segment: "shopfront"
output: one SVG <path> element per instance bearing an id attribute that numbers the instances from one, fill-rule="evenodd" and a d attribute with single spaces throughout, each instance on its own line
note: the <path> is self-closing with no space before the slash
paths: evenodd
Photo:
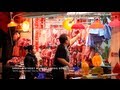
<path id="1" fill-rule="evenodd" d="M 39 70 L 36 76 L 36 79 L 45 79 L 45 78 L 49 79 L 53 79 L 52 76 L 51 72 L 54 64 L 54 59 L 57 48 L 60 43 L 59 40 L 59 36 L 64 33 L 68 35 L 71 40 L 73 38 L 80 34 L 80 36 L 68 49 L 70 54 L 69 55 L 69 63 L 73 65 L 73 68 L 69 70 L 69 68 L 64 68 L 65 70 L 64 71 L 67 79 L 79 79 L 83 78 L 90 79 L 107 79 L 116 78 L 116 77 L 120 72 L 114 72 L 112 71 L 117 63 L 119 68 L 120 58 L 119 54 L 120 52 L 120 44 L 119 40 L 120 34 L 120 17 L 119 12 L 115 13 L 109 12 L 61 12 L 46 12 L 40 13 L 42 12 L 27 12 L 22 14 L 24 19 L 23 18 L 22 24 L 24 21 L 24 25 L 19 23 L 15 28 L 19 33 L 20 34 L 15 37 L 18 37 L 18 41 L 14 41 L 14 47 L 16 44 L 18 48 L 12 48 L 14 49 L 12 54 L 13 57 L 9 60 L 8 60 L 7 64 L 11 64 L 20 68 L 19 69 L 20 76 L 19 74 L 19 79 L 25 79 L 24 74 L 24 59 L 26 55 L 26 50 L 25 52 L 24 47 L 28 45 L 32 45 L 34 46 L 35 54 L 37 59 L 38 65 L 37 69 Z M 114 22 L 112 21 L 117 20 Z M 16 72 L 15 69 L 14 72 Z"/>

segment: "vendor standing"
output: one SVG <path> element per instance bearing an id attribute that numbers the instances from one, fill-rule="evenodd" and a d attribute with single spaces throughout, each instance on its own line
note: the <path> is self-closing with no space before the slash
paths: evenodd
<path id="1" fill-rule="evenodd" d="M 54 64 L 52 72 L 53 78 L 54 79 L 65 79 L 64 74 L 64 67 L 67 66 L 70 68 L 74 67 L 73 66 L 73 65 L 69 63 L 69 52 L 68 47 L 74 43 L 80 36 L 81 35 L 79 32 L 79 34 L 74 37 L 75 38 L 69 39 L 70 38 L 66 35 L 68 34 L 61 34 L 59 38 L 60 44 L 57 48 L 54 59 Z"/>
<path id="2" fill-rule="evenodd" d="M 37 73 L 37 68 L 36 70 L 37 64 L 37 59 L 35 55 L 34 48 L 32 45 L 28 45 L 30 46 L 25 47 L 26 52 L 27 50 L 27 55 L 25 57 L 24 61 L 24 65 L 26 69 L 25 70 L 25 78 L 28 79 L 34 79 Z M 30 68 L 30 69 L 29 70 L 29 68 Z"/>

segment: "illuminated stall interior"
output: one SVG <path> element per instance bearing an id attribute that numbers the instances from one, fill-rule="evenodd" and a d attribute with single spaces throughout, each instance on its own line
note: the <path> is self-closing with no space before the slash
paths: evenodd
<path id="1" fill-rule="evenodd" d="M 57 47 L 58 44 L 59 46 L 59 41 L 58 39 L 61 33 L 66 33 L 68 34 L 71 39 L 79 33 L 81 33 L 81 37 L 69 48 L 70 52 L 70 62 L 75 66 L 83 68 L 81 69 L 86 69 L 86 66 L 88 71 L 90 68 L 102 66 L 104 68 L 108 67 L 109 69 L 111 66 L 109 60 L 109 55 L 111 43 L 111 30 L 114 28 L 109 25 L 109 24 L 114 18 L 116 15 L 119 19 L 119 14 L 113 15 L 113 13 L 109 12 L 23 12 L 22 15 L 23 16 L 21 20 L 22 23 L 19 23 L 16 28 L 20 33 L 21 37 L 26 38 L 30 40 L 30 44 L 34 45 L 36 51 L 36 55 L 38 60 L 39 61 L 41 66 L 46 67 L 52 67 L 54 59 L 55 52 Z M 112 72 L 108 69 L 106 72 L 104 69 L 104 73 L 109 74 Z M 86 74 L 89 72 L 87 71 L 83 72 Z M 98 69 L 102 71 L 100 72 L 103 73 L 101 68 Z"/>
<path id="2" fill-rule="evenodd" d="M 109 19 L 111 14 L 108 12 L 63 12 L 50 12 L 52 13 L 45 12 L 41 13 L 41 12 L 32 13 L 34 12 L 30 12 L 25 14 L 25 17 L 30 19 L 31 22 L 30 27 L 29 33 L 32 33 L 30 34 L 26 33 L 22 33 L 22 35 L 26 37 L 27 36 L 26 34 L 30 35 L 27 37 L 31 38 L 32 41 L 34 46 L 35 46 L 37 52 L 43 52 L 43 54 L 48 51 L 48 52 L 52 51 L 53 55 L 48 55 L 49 58 L 55 55 L 54 54 L 55 49 L 59 43 L 58 38 L 60 34 L 65 33 L 69 34 L 70 38 L 74 37 L 74 35 L 80 32 L 82 32 L 83 33 L 81 38 L 86 41 L 86 35 L 85 37 L 86 30 L 83 29 L 88 29 L 88 28 L 95 20 L 95 18 L 98 18 L 101 24 L 103 23 L 103 19 L 105 19 L 107 17 Z M 43 61 L 46 62 L 46 66 L 49 66 L 47 62 L 50 61 L 51 61 L 50 67 L 52 65 L 52 61 L 47 59 Z M 74 54 L 75 54 L 76 51 L 75 50 L 77 46 L 75 44 L 70 48 L 73 48 L 74 50 Z M 84 28 L 79 27 L 79 23 L 77 26 L 78 21 L 84 26 Z M 75 24 L 74 25 L 71 29 L 69 25 L 68 25 L 70 20 L 73 22 L 69 24 L 71 25 Z M 71 60 L 72 63 L 77 63 L 77 60 L 74 59 L 73 61 Z M 99 33 L 102 33 L 104 27 L 100 27 L 101 28 L 101 32 Z M 107 59 L 107 56 L 103 55 L 104 59 L 108 60 Z M 93 29 L 97 29 L 97 28 L 94 24 L 93 27 Z M 77 53 L 76 54 L 71 56 L 74 57 L 78 54 Z M 30 36 L 32 35 L 32 39 Z M 44 54 L 43 57 L 45 57 Z M 91 32 L 92 34 L 92 29 Z M 79 39 L 78 41 L 80 42 Z M 81 52 L 84 53 L 86 52 Z M 99 29 L 99 25 L 98 28 Z M 92 28 L 91 26 L 90 28 Z M 80 46 L 79 48 L 81 48 Z M 83 51 L 85 51 L 84 49 Z M 98 44 L 99 46 L 99 43 Z M 86 48 L 87 50 L 87 47 Z M 78 61 L 79 63 L 79 60 Z"/>

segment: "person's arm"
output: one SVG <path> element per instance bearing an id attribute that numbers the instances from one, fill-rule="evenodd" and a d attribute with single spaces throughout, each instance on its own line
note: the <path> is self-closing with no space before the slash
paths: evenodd
<path id="1" fill-rule="evenodd" d="M 75 36 L 75 37 L 70 40 L 70 47 L 79 37 L 80 39 L 81 34 L 80 32 L 79 34 Z"/>
<path id="2" fill-rule="evenodd" d="M 57 58 L 58 61 L 64 65 L 71 67 L 73 66 L 63 58 Z"/>

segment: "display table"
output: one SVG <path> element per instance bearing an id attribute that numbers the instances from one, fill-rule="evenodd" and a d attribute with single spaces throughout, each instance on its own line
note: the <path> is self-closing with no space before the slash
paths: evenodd
<path id="1" fill-rule="evenodd" d="M 104 74 L 99 77 L 100 76 L 95 75 L 95 76 L 91 74 L 90 74 L 86 76 L 77 77 L 73 77 L 70 79 L 111 79 L 111 76 L 117 76 L 119 74 Z"/>

